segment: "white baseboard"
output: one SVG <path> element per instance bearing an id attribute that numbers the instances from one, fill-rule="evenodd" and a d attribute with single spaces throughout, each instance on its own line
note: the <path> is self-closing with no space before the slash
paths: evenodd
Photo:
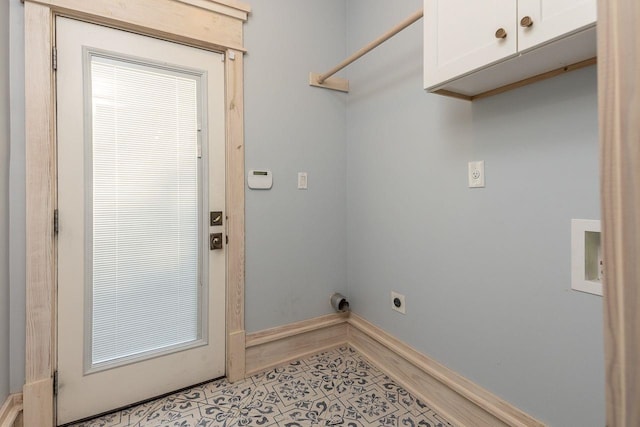
<path id="1" fill-rule="evenodd" d="M 253 333 L 246 335 L 246 376 L 251 375 L 278 365 L 346 344 L 351 346 L 397 382 L 444 417 L 461 426 L 478 427 L 545 427 L 542 423 L 486 390 L 435 361 L 357 315 L 351 314 L 333 314 Z"/>
<path id="2" fill-rule="evenodd" d="M 23 398 L 22 393 L 17 393 L 8 396 L 4 403 L 0 408 L 0 427 L 22 427 Z"/>

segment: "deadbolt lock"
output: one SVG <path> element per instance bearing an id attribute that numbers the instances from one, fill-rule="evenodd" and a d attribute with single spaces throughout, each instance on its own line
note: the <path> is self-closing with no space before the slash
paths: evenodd
<path id="1" fill-rule="evenodd" d="M 222 233 L 210 233 L 209 240 L 210 246 L 210 250 L 218 250 L 222 249 L 223 245 L 222 244 Z"/>

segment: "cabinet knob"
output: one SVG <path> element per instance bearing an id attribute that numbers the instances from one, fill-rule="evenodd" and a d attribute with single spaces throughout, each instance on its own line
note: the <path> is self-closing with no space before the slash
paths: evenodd
<path id="1" fill-rule="evenodd" d="M 529 16 L 524 16 L 520 21 L 520 25 L 523 27 L 530 27 L 533 25 L 533 21 L 531 17 Z"/>
<path id="2" fill-rule="evenodd" d="M 499 39 L 503 39 L 507 37 L 507 33 L 505 29 L 503 28 L 499 28 L 495 33 L 495 37 Z"/>

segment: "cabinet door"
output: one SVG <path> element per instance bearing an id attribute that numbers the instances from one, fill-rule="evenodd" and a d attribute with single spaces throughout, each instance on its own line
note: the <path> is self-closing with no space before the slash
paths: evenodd
<path id="1" fill-rule="evenodd" d="M 518 19 L 519 37 L 518 50 L 522 52 L 568 34 L 582 30 L 595 24 L 597 15 L 597 0 L 518 0 Z M 527 22 L 521 22 L 526 16 L 530 18 L 531 26 L 526 26 Z"/>
<path id="2" fill-rule="evenodd" d="M 517 11 L 516 0 L 424 0 L 424 84 L 427 89 L 435 87 L 449 80 L 510 57 L 516 54 L 517 30 L 516 21 Z M 496 31 L 502 28 L 506 33 L 505 38 L 497 38 Z"/>

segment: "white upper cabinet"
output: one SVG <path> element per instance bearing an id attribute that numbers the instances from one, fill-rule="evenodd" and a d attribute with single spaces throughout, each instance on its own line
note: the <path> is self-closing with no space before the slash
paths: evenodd
<path id="1" fill-rule="evenodd" d="M 454 93 L 470 97 L 550 71 L 581 63 L 596 56 L 596 0 L 424 0 L 424 86 L 427 90 Z"/>
<path id="2" fill-rule="evenodd" d="M 517 55 L 517 27 L 516 23 L 517 11 L 516 0 L 425 0 L 424 9 L 425 41 L 425 86 L 429 87 L 481 67 Z"/>
<path id="3" fill-rule="evenodd" d="M 596 21 L 597 11 L 597 3 L 593 0 L 518 0 L 518 26 L 519 30 L 518 45 L 518 50 L 522 52 L 537 46 L 586 28 L 593 25 Z"/>

